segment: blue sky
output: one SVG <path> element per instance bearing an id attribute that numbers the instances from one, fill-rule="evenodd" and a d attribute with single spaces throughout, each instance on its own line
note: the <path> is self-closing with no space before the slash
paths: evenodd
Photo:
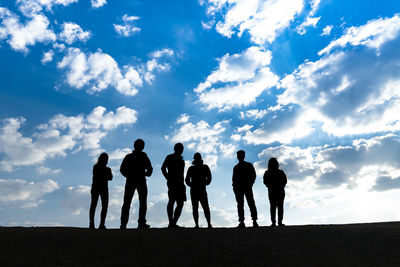
<path id="1" fill-rule="evenodd" d="M 208 187 L 213 225 L 218 226 L 233 226 L 237 224 L 236 205 L 231 186 L 232 167 L 236 164 L 235 151 L 245 149 L 247 160 L 255 164 L 258 175 L 254 189 L 261 225 L 269 224 L 267 189 L 261 182 L 269 157 L 277 157 L 288 177 L 285 222 L 291 224 L 373 222 L 399 220 L 400 159 L 400 78 L 400 3 L 396 1 L 374 1 L 262 0 L 137 1 L 86 0 L 19 0 L 0 2 L 0 57 L 2 62 L 0 76 L 0 225 L 50 225 L 87 226 L 92 164 L 101 152 L 107 151 L 115 179 L 110 184 L 110 201 L 107 222 L 108 227 L 118 227 L 123 194 L 124 179 L 118 171 L 122 159 L 131 149 L 135 138 L 143 138 L 155 171 L 148 180 L 149 196 L 148 223 L 156 227 L 166 227 L 167 188 L 160 167 L 166 155 L 171 153 L 176 142 L 181 142 L 185 145 L 184 158 L 188 167 L 195 152 L 200 152 L 213 173 L 213 183 Z M 193 226 L 190 201 L 186 201 L 180 225 Z M 135 196 L 129 227 L 137 226 L 137 196 Z"/>

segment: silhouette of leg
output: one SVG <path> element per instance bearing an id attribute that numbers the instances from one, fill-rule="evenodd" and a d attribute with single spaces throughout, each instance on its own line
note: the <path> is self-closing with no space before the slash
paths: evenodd
<path id="1" fill-rule="evenodd" d="M 198 193 L 196 189 L 191 188 L 190 192 L 192 205 L 192 210 L 193 218 L 195 223 L 195 227 L 197 228 L 199 227 L 198 222 L 199 215 L 198 214 L 198 210 L 199 202 Z"/>
<path id="2" fill-rule="evenodd" d="M 250 188 L 245 191 L 245 193 L 246 199 L 250 210 L 252 219 L 253 221 L 257 221 L 258 217 L 257 216 L 257 211 L 254 199 L 252 188 Z"/>
<path id="3" fill-rule="evenodd" d="M 139 227 L 144 226 L 147 228 L 146 223 L 147 202 L 147 199 L 148 191 L 146 182 L 145 182 L 141 184 L 140 184 L 137 189 L 138 190 L 139 202 L 139 212 L 138 225 Z"/>
<path id="4" fill-rule="evenodd" d="M 234 192 L 237 204 L 237 208 L 238 212 L 239 222 L 242 223 L 244 222 L 244 192 L 241 190 L 237 188 L 234 188 Z"/>
<path id="5" fill-rule="evenodd" d="M 124 196 L 124 200 L 123 205 L 121 211 L 121 224 L 120 228 L 122 229 L 126 228 L 129 218 L 129 212 L 132 199 L 133 198 L 135 189 L 135 185 L 131 182 L 128 179 L 126 182 Z"/>
<path id="6" fill-rule="evenodd" d="M 206 220 L 208 224 L 208 227 L 211 228 L 211 221 L 210 210 L 208 200 L 207 192 L 204 190 L 205 191 L 201 193 L 200 198 L 200 202 L 202 206 Z"/>
<path id="7" fill-rule="evenodd" d="M 179 218 L 181 214 L 183 208 L 184 202 L 185 201 L 178 201 L 176 202 L 177 204 L 174 212 L 173 221 L 173 225 L 176 225 Z"/>
<path id="8" fill-rule="evenodd" d="M 285 198 L 284 193 L 282 197 L 281 195 L 281 198 L 277 201 L 278 215 L 278 225 L 283 225 L 282 220 L 283 222 L 284 208 L 284 196 Z"/>
<path id="9" fill-rule="evenodd" d="M 96 189 L 95 191 L 92 187 L 91 194 L 91 202 L 89 212 L 89 217 L 90 223 L 89 228 L 94 229 L 94 221 L 95 211 L 97 206 L 99 195 L 99 193 Z"/>
<path id="10" fill-rule="evenodd" d="M 175 201 L 171 199 L 169 199 L 169 201 L 167 205 L 167 212 L 169 221 L 169 225 L 172 226 L 173 222 L 173 213 L 174 203 Z"/>
<path id="11" fill-rule="evenodd" d="M 100 194 L 102 204 L 101 217 L 100 228 L 105 228 L 105 221 L 107 213 L 108 208 L 109 196 L 108 188 L 103 189 Z"/>
<path id="12" fill-rule="evenodd" d="M 270 205 L 270 211 L 271 221 L 274 226 L 276 223 L 276 209 L 277 207 L 274 192 L 272 190 L 268 190 L 268 194 Z"/>

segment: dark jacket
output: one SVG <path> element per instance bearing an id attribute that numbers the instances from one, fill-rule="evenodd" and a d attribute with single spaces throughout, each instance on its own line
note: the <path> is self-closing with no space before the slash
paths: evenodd
<path id="1" fill-rule="evenodd" d="M 268 190 L 279 191 L 283 190 L 287 183 L 287 178 L 284 172 L 285 171 L 279 170 L 281 169 L 278 169 L 274 170 L 269 170 L 265 171 L 263 178 L 264 185 L 265 184 L 268 188 Z"/>
<path id="2" fill-rule="evenodd" d="M 182 156 L 181 156 L 175 153 L 167 155 L 167 156 L 164 161 L 161 168 L 164 175 L 167 181 L 167 184 L 170 185 L 180 184 L 184 184 L 184 169 L 185 163 Z"/>
<path id="3" fill-rule="evenodd" d="M 255 181 L 256 177 L 256 173 L 254 168 L 252 164 L 248 162 L 244 161 L 239 163 L 234 167 L 233 171 L 232 182 L 233 187 L 244 188 L 252 187 Z"/>
<path id="4" fill-rule="evenodd" d="M 142 152 L 132 151 L 133 152 L 127 155 L 126 155 L 121 165 L 120 170 L 121 174 L 128 179 L 132 179 L 134 180 L 141 181 L 146 180 L 145 176 L 151 176 L 153 169 L 150 161 L 146 153 Z"/>
<path id="5" fill-rule="evenodd" d="M 187 185 L 193 189 L 202 188 L 204 188 L 211 183 L 212 177 L 210 169 L 209 169 L 208 165 L 202 164 L 195 164 L 191 166 L 190 166 L 187 172 L 186 178 L 185 181 Z"/>
<path id="6" fill-rule="evenodd" d="M 92 183 L 92 187 L 99 188 L 107 188 L 108 186 L 108 181 L 111 181 L 113 177 L 112 172 L 110 168 L 102 165 L 95 164 L 93 167 L 93 174 Z"/>

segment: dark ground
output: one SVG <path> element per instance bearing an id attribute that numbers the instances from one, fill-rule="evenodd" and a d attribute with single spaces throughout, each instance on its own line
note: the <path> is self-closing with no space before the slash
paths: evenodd
<path id="1" fill-rule="evenodd" d="M 121 265 L 138 266 L 177 266 L 223 265 L 284 266 L 400 266 L 400 222 L 366 224 L 290 226 L 275 228 L 267 227 L 239 229 L 231 228 L 199 229 L 155 229 L 141 230 L 131 229 L 123 231 L 115 229 L 102 231 L 77 228 L 41 228 L 0 227 L 0 266 L 44 266 L 53 265 L 84 266 L 92 265 L 103 266 Z"/>

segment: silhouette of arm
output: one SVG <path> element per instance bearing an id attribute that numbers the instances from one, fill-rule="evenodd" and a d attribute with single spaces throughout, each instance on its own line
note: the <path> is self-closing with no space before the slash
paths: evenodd
<path id="1" fill-rule="evenodd" d="M 206 173 L 206 185 L 209 185 L 211 183 L 212 179 L 212 175 L 209 167 L 207 166 L 209 165 L 205 165 Z"/>
<path id="2" fill-rule="evenodd" d="M 250 162 L 249 164 L 250 168 L 249 169 L 249 173 L 250 171 L 249 175 L 251 179 L 251 184 L 253 185 L 256 179 L 256 172 L 254 167 Z"/>
<path id="3" fill-rule="evenodd" d="M 187 186 L 191 187 L 192 183 L 191 181 L 192 173 L 192 167 L 189 167 L 189 168 L 186 175 L 185 182 Z"/>
<path id="4" fill-rule="evenodd" d="M 120 167 L 120 172 L 124 177 L 128 177 L 129 175 L 128 164 L 129 166 L 128 161 L 129 155 L 126 155 Z"/>
<path id="5" fill-rule="evenodd" d="M 285 173 L 283 172 L 285 171 L 281 171 L 282 175 L 282 182 L 283 188 L 286 186 L 287 182 L 287 178 Z"/>
<path id="6" fill-rule="evenodd" d="M 232 186 L 235 186 L 237 184 L 238 178 L 238 174 L 237 167 L 236 165 L 233 169 L 232 182 Z"/>
<path id="7" fill-rule="evenodd" d="M 114 178 L 113 177 L 112 173 L 111 168 L 107 167 L 107 177 L 106 177 L 108 181 L 110 181 Z"/>
<path id="8" fill-rule="evenodd" d="M 263 182 L 267 188 L 269 185 L 269 178 L 268 171 L 265 171 L 264 175 L 263 176 Z"/>
<path id="9" fill-rule="evenodd" d="M 162 173 L 164 177 L 168 180 L 167 163 L 168 165 L 168 156 L 167 156 L 164 161 L 161 168 Z"/>
<path id="10" fill-rule="evenodd" d="M 150 177 L 153 171 L 153 169 L 149 158 L 146 155 L 146 167 L 145 176 L 149 177 L 149 175 Z"/>

